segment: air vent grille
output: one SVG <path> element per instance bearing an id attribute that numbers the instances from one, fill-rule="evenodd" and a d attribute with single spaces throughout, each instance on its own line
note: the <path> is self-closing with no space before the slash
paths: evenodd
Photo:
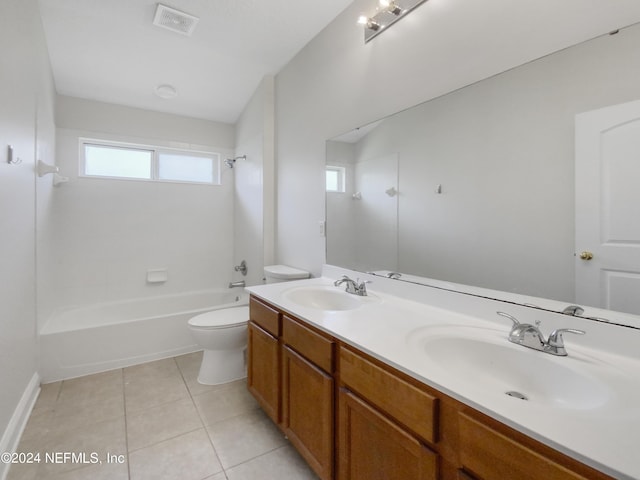
<path id="1" fill-rule="evenodd" d="M 199 20 L 199 18 L 158 3 L 153 23 L 155 25 L 184 35 L 191 36 Z"/>

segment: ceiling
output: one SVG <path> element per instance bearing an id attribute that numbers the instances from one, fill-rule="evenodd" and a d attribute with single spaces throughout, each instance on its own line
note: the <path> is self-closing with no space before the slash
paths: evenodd
<path id="1" fill-rule="evenodd" d="M 234 123 L 264 76 L 276 73 L 317 34 L 350 4 L 351 0 L 168 0 L 160 3 L 200 18 L 191 38 L 177 33 L 152 25 L 158 1 L 154 0 L 38 0 L 57 92 L 64 95 L 223 122 Z M 178 96 L 169 100 L 160 98 L 153 93 L 160 84 L 170 84 L 178 90 Z"/>
<path id="2" fill-rule="evenodd" d="M 350 4 L 350 0 L 162 0 L 166 5 L 200 18 L 193 36 L 189 37 L 152 25 L 157 4 L 157 0 L 39 0 L 40 8 L 56 87 L 58 94 L 229 123 L 235 122 L 263 77 L 268 74 L 276 74 L 316 35 Z M 481 63 L 484 69 L 480 79 L 522 63 L 518 51 L 534 58 L 618 28 L 640 21 L 640 0 L 529 1 L 523 0 L 430 0 L 430 29 L 439 34 L 442 40 L 423 47 L 445 61 L 438 74 L 430 78 L 445 92 L 458 88 L 455 66 L 466 68 Z M 160 84 L 170 84 L 178 90 L 178 97 L 168 100 L 157 97 L 153 92 Z M 375 7 L 376 0 L 357 2 Z"/>

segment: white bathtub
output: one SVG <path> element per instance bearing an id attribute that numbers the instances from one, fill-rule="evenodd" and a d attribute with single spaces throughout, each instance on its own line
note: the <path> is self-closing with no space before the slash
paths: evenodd
<path id="1" fill-rule="evenodd" d="M 213 310 L 248 304 L 248 295 L 238 290 L 222 289 L 114 302 L 64 310 L 52 315 L 40 332 L 41 376 L 44 383 L 81 376 L 196 351 L 201 349 L 193 340 L 187 327 L 188 320 L 195 315 Z"/>

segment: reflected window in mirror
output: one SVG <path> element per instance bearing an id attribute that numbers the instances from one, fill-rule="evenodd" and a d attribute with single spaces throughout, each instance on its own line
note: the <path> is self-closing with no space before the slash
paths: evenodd
<path id="1" fill-rule="evenodd" d="M 326 191 L 333 193 L 345 193 L 345 168 L 336 166 L 326 166 Z"/>

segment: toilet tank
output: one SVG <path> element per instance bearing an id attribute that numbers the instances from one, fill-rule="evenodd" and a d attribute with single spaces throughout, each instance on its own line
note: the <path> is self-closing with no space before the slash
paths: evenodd
<path id="1" fill-rule="evenodd" d="M 264 267 L 264 273 L 267 284 L 284 282 L 289 281 L 309 278 L 310 276 L 309 272 L 284 265 L 272 265 Z"/>

